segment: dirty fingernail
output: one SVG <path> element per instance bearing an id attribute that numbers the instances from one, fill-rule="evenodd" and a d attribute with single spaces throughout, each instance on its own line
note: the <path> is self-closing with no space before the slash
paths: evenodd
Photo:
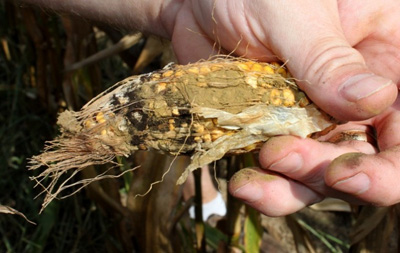
<path id="1" fill-rule="evenodd" d="M 355 102 L 361 99 L 372 95 L 378 92 L 393 83 L 390 80 L 382 77 L 371 74 L 360 74 L 350 78 L 342 84 L 339 88 L 339 93 L 346 99 L 351 102 Z"/>
<path id="2" fill-rule="evenodd" d="M 357 195 L 361 194 L 365 192 L 369 189 L 370 185 L 370 180 L 368 176 L 364 173 L 361 172 L 353 176 L 340 181 L 339 181 L 332 186 L 334 189 L 338 190 L 355 195 Z"/>
<path id="3" fill-rule="evenodd" d="M 272 164 L 268 169 L 279 172 L 287 173 L 291 173 L 296 171 L 302 168 L 304 162 L 302 156 L 298 153 L 294 152 L 290 152 L 289 154 L 280 160 Z"/>
<path id="4" fill-rule="evenodd" d="M 258 183 L 254 182 L 250 182 L 235 190 L 232 194 L 233 196 L 241 199 L 249 203 L 255 202 L 261 199 L 262 198 L 264 193 L 262 188 Z"/>

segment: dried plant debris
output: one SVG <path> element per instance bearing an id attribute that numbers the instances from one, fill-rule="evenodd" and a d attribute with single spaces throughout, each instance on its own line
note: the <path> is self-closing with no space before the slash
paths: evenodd
<path id="1" fill-rule="evenodd" d="M 188 154 L 192 156 L 191 163 L 177 183 L 182 184 L 190 171 L 221 158 L 226 154 L 236 154 L 255 150 L 271 136 L 282 135 L 293 135 L 306 137 L 313 133 L 321 131 L 335 124 L 335 120 L 317 108 L 296 85 L 282 65 L 262 63 L 238 58 L 218 57 L 210 60 L 187 65 L 170 64 L 161 70 L 147 74 L 130 77 L 116 84 L 93 99 L 78 112 L 65 111 L 59 116 L 58 123 L 61 129 L 61 135 L 56 139 L 48 143 L 43 153 L 32 158 L 30 168 L 35 170 L 44 165 L 45 169 L 36 179 L 39 183 L 43 178 L 50 177 L 53 181 L 46 189 L 47 194 L 54 198 L 54 193 L 60 192 L 54 188 L 61 175 L 72 169 L 77 172 L 90 165 L 112 162 L 114 156 L 128 156 L 136 150 L 156 149 L 172 155 Z M 60 187 L 66 187 L 64 182 Z"/>
<path id="2" fill-rule="evenodd" d="M 8 214 L 17 215 L 23 218 L 28 222 L 34 225 L 36 225 L 37 224 L 31 221 L 22 213 L 15 209 L 8 206 L 5 206 L 0 204 L 0 214 Z"/>

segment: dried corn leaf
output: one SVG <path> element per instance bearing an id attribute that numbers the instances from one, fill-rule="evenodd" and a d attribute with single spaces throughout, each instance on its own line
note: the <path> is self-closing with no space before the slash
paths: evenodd
<path id="1" fill-rule="evenodd" d="M 156 149 L 172 155 L 188 154 L 193 156 L 191 163 L 177 183 L 183 183 L 189 173 L 197 168 L 221 158 L 226 154 L 236 154 L 258 149 L 260 145 L 272 136 L 289 134 L 304 137 L 333 125 L 335 121 L 316 107 L 287 75 L 282 66 L 262 63 L 241 59 L 225 57 L 184 66 L 170 64 L 162 70 L 147 74 L 130 77 L 118 83 L 95 98 L 87 104 L 78 112 L 67 111 L 61 114 L 58 121 L 62 133 L 60 137 L 49 143 L 43 153 L 32 158 L 31 169 L 36 169 L 42 166 L 47 167 L 35 180 L 50 176 L 53 181 L 47 190 L 50 195 L 58 179 L 62 174 L 73 168 L 78 171 L 89 165 L 110 162 L 116 156 L 127 156 L 137 150 Z"/>

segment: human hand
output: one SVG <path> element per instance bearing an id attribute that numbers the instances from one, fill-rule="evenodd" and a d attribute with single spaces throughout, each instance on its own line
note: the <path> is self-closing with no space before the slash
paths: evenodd
<path id="1" fill-rule="evenodd" d="M 201 2 L 194 13 L 177 17 L 172 38 L 180 61 L 190 61 L 202 57 L 207 58 L 206 54 L 215 46 L 212 37 L 229 52 L 235 50 L 236 54 L 263 60 L 275 60 L 275 56 L 287 62 L 287 66 L 297 79 L 306 81 L 298 82 L 314 102 L 330 114 L 340 119 L 359 120 L 378 115 L 368 120 L 349 123 L 338 128 L 331 135 L 346 129 L 362 129 L 375 128 L 377 135 L 377 143 L 379 150 L 369 143 L 357 141 L 347 141 L 336 144 L 327 143 L 287 136 L 274 138 L 267 142 L 260 153 L 260 163 L 263 170 L 244 170 L 235 175 L 230 184 L 230 190 L 233 195 L 242 199 L 265 214 L 274 216 L 292 213 L 310 204 L 320 201 L 326 196 L 338 197 L 357 204 L 370 203 L 381 205 L 390 205 L 400 201 L 400 189 L 397 185 L 397 179 L 400 175 L 400 160 L 400 134 L 396 129 L 400 122 L 400 103 L 398 97 L 396 104 L 386 109 L 397 96 L 397 88 L 394 83 L 400 84 L 400 30 L 396 29 L 400 24 L 400 17 L 396 14 L 400 9 L 400 4 L 396 1 L 373 2 L 357 1 L 326 1 L 322 2 L 296 1 L 273 2 L 269 1 L 254 1 L 241 4 L 219 0 L 214 7 L 206 1 Z M 179 21 L 198 17 L 192 22 L 183 22 L 190 30 L 180 30 Z M 193 31 L 208 35 L 200 38 Z M 356 84 L 349 86 L 351 78 Z M 184 47 L 184 42 L 192 47 Z M 193 52 L 193 48 L 199 49 Z"/>
<path id="2" fill-rule="evenodd" d="M 399 16 L 400 6 L 397 0 L 379 1 L 356 1 L 352 0 L 328 1 L 252 1 L 204 0 L 206 1 L 184 1 L 177 12 L 175 22 L 168 27 L 178 59 L 182 62 L 196 61 L 200 58 L 207 58 L 220 46 L 226 51 L 241 56 L 269 61 L 279 59 L 287 62 L 288 68 L 297 80 L 301 88 L 306 91 L 310 98 L 324 110 L 336 118 L 344 120 L 359 120 L 368 118 L 380 113 L 393 103 L 397 96 L 397 88 L 395 84 L 399 82 L 400 62 L 400 20 Z"/>
<path id="3" fill-rule="evenodd" d="M 353 140 L 341 142 L 337 144 L 322 142 L 310 139 L 302 139 L 290 136 L 285 136 L 273 138 L 264 145 L 260 152 L 260 161 L 262 169 L 248 169 L 238 172 L 232 179 L 230 183 L 230 191 L 234 196 L 244 200 L 250 205 L 267 215 L 274 216 L 281 216 L 295 212 L 308 205 L 321 201 L 327 196 L 340 198 L 354 204 L 365 204 L 369 203 L 381 206 L 388 206 L 400 202 L 400 188 L 398 182 L 400 175 L 400 132 L 397 128 L 400 124 L 400 98 L 398 98 L 393 106 L 380 115 L 362 122 L 353 122 L 340 126 L 323 138 L 328 139 L 337 133 L 346 130 L 355 130 L 368 131 L 370 126 L 376 130 L 377 149 L 373 143 Z"/>
<path id="4" fill-rule="evenodd" d="M 299 86 L 308 94 L 310 98 L 324 110 L 336 118 L 344 120 L 355 120 L 366 119 L 382 112 L 392 104 L 397 96 L 398 73 L 400 72 L 400 42 L 399 17 L 400 5 L 397 0 L 376 1 L 370 0 L 352 0 L 326 1 L 292 0 L 275 1 L 255 0 L 251 1 L 239 0 L 235 1 L 223 0 L 164 0 L 142 1 L 119 0 L 111 5 L 106 1 L 100 0 L 83 1 L 79 0 L 64 1 L 60 0 L 23 0 L 23 1 L 59 11 L 75 13 L 87 18 L 110 23 L 120 27 L 153 33 L 171 39 L 177 56 L 181 63 L 207 58 L 214 53 L 231 52 L 240 56 L 268 61 L 279 59 L 285 62 L 291 72 L 298 81 Z"/>

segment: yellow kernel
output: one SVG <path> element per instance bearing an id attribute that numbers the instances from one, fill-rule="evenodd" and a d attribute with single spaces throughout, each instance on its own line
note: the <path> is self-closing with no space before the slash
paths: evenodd
<path id="1" fill-rule="evenodd" d="M 273 105 L 281 105 L 282 103 L 281 98 L 281 94 L 280 90 L 276 89 L 272 89 L 274 90 L 271 90 L 270 95 L 270 103 Z"/>
<path id="2" fill-rule="evenodd" d="M 248 76 L 245 78 L 245 82 L 253 88 L 257 88 L 257 86 L 258 78 L 255 76 Z"/>
<path id="3" fill-rule="evenodd" d="M 175 127 L 173 123 L 170 123 L 169 126 L 169 131 L 174 131 L 175 129 Z"/>
<path id="4" fill-rule="evenodd" d="M 212 140 L 211 135 L 210 134 L 206 134 L 202 136 L 202 140 L 207 143 L 207 142 L 211 142 Z"/>
<path id="5" fill-rule="evenodd" d="M 263 69 L 263 72 L 270 74 L 274 74 L 275 73 L 273 68 L 271 66 L 267 65 L 265 65 Z"/>
<path id="6" fill-rule="evenodd" d="M 199 74 L 199 69 L 196 67 L 190 67 L 190 68 L 186 70 L 190 73 L 196 74 Z"/>
<path id="7" fill-rule="evenodd" d="M 262 71 L 263 70 L 263 66 L 261 64 L 257 63 L 256 63 L 252 65 L 251 70 L 254 71 Z"/>
<path id="8" fill-rule="evenodd" d="M 247 64 L 239 62 L 240 63 L 235 64 L 242 70 L 250 70 L 249 66 Z"/>
<path id="9" fill-rule="evenodd" d="M 195 132 L 199 133 L 203 133 L 205 129 L 204 130 L 204 126 L 197 123 L 195 123 L 194 125 L 193 123 L 193 128 Z"/>
<path id="10" fill-rule="evenodd" d="M 106 122 L 105 117 L 104 119 L 104 114 L 102 112 L 98 112 L 96 115 L 96 117 L 95 117 L 97 122 L 101 124 L 102 123 Z"/>
<path id="11" fill-rule="evenodd" d="M 295 102 L 295 96 L 292 90 L 287 88 L 283 90 L 282 93 L 284 101 L 283 105 L 284 104 L 286 106 L 293 106 Z"/>
<path id="12" fill-rule="evenodd" d="M 101 135 L 105 136 L 106 134 L 107 136 L 107 131 L 108 130 L 104 129 L 101 131 Z"/>
<path id="13" fill-rule="evenodd" d="M 169 77 L 173 75 L 174 73 L 174 71 L 173 70 L 169 70 L 165 72 L 162 74 L 162 77 Z"/>
<path id="14" fill-rule="evenodd" d="M 281 65 L 280 64 L 276 62 L 273 62 L 269 64 L 275 69 L 281 68 Z"/>
<path id="15" fill-rule="evenodd" d="M 166 89 L 167 83 L 163 82 L 159 83 L 158 83 L 156 87 L 156 93 L 158 93 Z"/>
<path id="16" fill-rule="evenodd" d="M 275 62 L 270 64 L 275 68 L 275 72 L 283 76 L 284 77 L 288 76 L 287 75 L 287 73 L 284 67 L 278 63 Z"/>
<path id="17" fill-rule="evenodd" d="M 304 107 L 308 105 L 309 103 L 310 105 L 310 103 L 306 96 L 304 94 L 304 96 L 300 98 L 298 103 L 300 107 Z"/>
<path id="18" fill-rule="evenodd" d="M 199 143 L 203 142 L 202 138 L 198 136 L 196 136 L 195 138 L 194 136 L 194 141 L 198 143 Z"/>
<path id="19" fill-rule="evenodd" d="M 199 72 L 201 74 L 207 74 L 211 72 L 210 68 L 206 66 L 201 66 Z"/>
<path id="20" fill-rule="evenodd" d="M 211 131 L 212 142 L 213 141 L 214 141 L 224 135 L 224 132 L 222 130 L 218 129 L 215 129 Z"/>
<path id="21" fill-rule="evenodd" d="M 152 81 L 159 80 L 160 80 L 161 75 L 158 73 L 156 73 L 152 75 L 151 78 Z"/>
<path id="22" fill-rule="evenodd" d="M 179 110 L 177 107 L 173 107 L 172 110 L 172 115 L 177 116 L 179 116 L 180 115 Z"/>
<path id="23" fill-rule="evenodd" d="M 254 144 L 251 144 L 247 146 L 246 146 L 243 148 L 247 151 L 251 151 L 257 148 L 257 144 L 256 143 L 252 143 Z"/>
<path id="24" fill-rule="evenodd" d="M 224 67 L 220 64 L 215 64 L 210 67 L 211 71 L 217 71 L 223 68 Z"/>
<path id="25" fill-rule="evenodd" d="M 207 87 L 208 86 L 206 82 L 198 82 L 195 84 L 199 87 Z"/>
<path id="26" fill-rule="evenodd" d="M 94 127 L 96 124 L 93 120 L 89 119 L 84 122 L 84 127 L 88 129 Z"/>
<path id="27" fill-rule="evenodd" d="M 287 74 L 286 70 L 282 67 L 277 69 L 277 73 L 284 77 L 288 76 L 287 75 Z"/>
<path id="28" fill-rule="evenodd" d="M 176 76 L 174 77 L 179 77 L 184 75 L 186 73 L 182 70 L 177 70 L 174 75 Z"/>
<path id="29" fill-rule="evenodd" d="M 255 63 L 252 61 L 247 61 L 243 64 L 247 65 L 249 70 L 253 67 L 251 66 Z"/>

